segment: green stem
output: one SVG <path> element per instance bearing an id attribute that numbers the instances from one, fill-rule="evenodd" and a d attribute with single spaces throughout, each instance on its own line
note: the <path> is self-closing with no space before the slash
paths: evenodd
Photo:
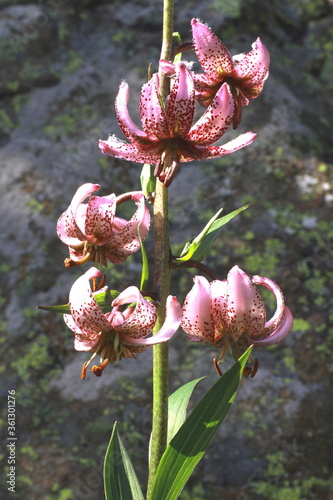
<path id="1" fill-rule="evenodd" d="M 153 406 L 152 429 L 148 485 L 148 493 L 147 498 L 149 498 L 151 486 L 160 460 L 166 446 L 168 418 L 168 343 L 164 343 L 153 346 Z M 155 246 L 155 285 L 158 291 L 159 302 L 158 311 L 158 319 L 154 331 L 158 331 L 161 327 L 165 318 L 165 305 L 166 299 L 169 293 L 170 283 L 169 251 L 168 222 L 167 212 L 168 206 L 167 188 L 158 180 L 157 182 L 155 199 L 154 204 L 154 224 Z"/>
<path id="2" fill-rule="evenodd" d="M 148 483 L 147 498 L 149 498 L 153 481 L 158 465 L 167 443 L 168 410 L 168 347 L 167 342 L 153 346 L 153 410 L 152 425 L 151 448 Z M 155 334 L 161 327 L 165 318 L 165 308 L 166 300 L 170 290 L 170 252 L 168 210 L 168 190 L 157 178 L 154 205 L 154 259 L 155 263 L 154 272 L 154 285 L 159 299 L 158 318 L 154 331 Z M 161 59 L 171 60 L 173 27 L 173 8 L 174 0 L 164 0 L 163 21 L 163 37 L 161 53 Z M 170 79 L 160 72 L 160 96 L 163 101 L 169 93 Z"/>

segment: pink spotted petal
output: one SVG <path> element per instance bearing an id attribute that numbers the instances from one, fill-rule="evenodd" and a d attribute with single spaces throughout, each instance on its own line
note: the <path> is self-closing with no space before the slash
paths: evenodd
<path id="1" fill-rule="evenodd" d="M 274 331 L 267 337 L 261 340 L 258 340 L 251 338 L 248 339 L 249 345 L 253 344 L 256 347 L 267 347 L 273 345 L 282 341 L 290 332 L 292 328 L 293 324 L 293 316 L 289 308 L 285 305 L 283 314 L 280 322 Z"/>
<path id="2" fill-rule="evenodd" d="M 224 333 L 227 327 L 227 323 L 226 318 L 228 302 L 227 287 L 227 280 L 215 280 L 210 283 L 211 301 L 211 305 L 213 322 L 215 326 L 214 344 L 218 343 L 220 339 L 222 339 Z"/>
<path id="3" fill-rule="evenodd" d="M 284 297 L 281 290 L 277 284 L 273 281 L 268 278 L 257 276 L 253 276 L 252 281 L 257 284 L 263 286 L 269 290 L 274 294 L 276 301 L 277 305 L 276 310 L 273 316 L 270 320 L 265 323 L 265 330 L 266 334 L 268 334 L 275 330 L 279 324 L 284 313 Z"/>
<path id="4" fill-rule="evenodd" d="M 229 272 L 227 277 L 228 305 L 226 313 L 226 319 L 230 336 L 236 341 L 242 334 L 247 333 L 252 337 L 259 335 L 263 331 L 266 319 L 265 307 L 262 299 L 255 285 L 246 273 L 241 270 L 238 266 L 234 266 Z"/>
<path id="5" fill-rule="evenodd" d="M 208 26 L 193 18 L 191 22 L 192 26 L 193 38 L 195 50 L 199 61 L 202 67 L 208 76 L 212 81 L 221 80 L 233 70 L 233 64 L 232 59 L 228 50 L 216 35 L 211 30 Z"/>
<path id="6" fill-rule="evenodd" d="M 136 251 L 140 248 L 140 242 L 138 234 L 139 232 L 142 242 L 146 237 L 149 229 L 150 221 L 150 213 L 148 208 L 145 203 L 145 199 L 143 193 L 139 192 L 133 192 L 132 197 L 138 208 L 129 221 L 122 225 L 118 232 L 113 235 L 113 238 L 107 246 L 107 253 L 110 257 L 110 260 L 115 259 L 115 263 L 123 262 L 127 256 Z"/>
<path id="7" fill-rule="evenodd" d="M 222 137 L 232 122 L 235 107 L 233 98 L 228 86 L 227 83 L 223 84 L 213 100 L 199 120 L 192 127 L 187 137 L 187 139 L 195 143 L 200 146 L 208 146 L 213 144 Z"/>
<path id="8" fill-rule="evenodd" d="M 146 133 L 141 130 L 136 126 L 132 120 L 129 115 L 127 106 L 129 97 L 129 88 L 127 82 L 122 82 L 119 89 L 115 102 L 116 111 L 119 125 L 122 131 L 126 137 L 130 140 L 135 140 L 138 138 L 144 139 L 147 138 Z"/>
<path id="9" fill-rule="evenodd" d="M 160 158 L 164 148 L 160 143 L 154 144 L 148 144 L 145 148 L 140 145 L 142 144 L 129 144 L 119 140 L 114 136 L 110 136 L 107 141 L 99 140 L 99 147 L 104 155 L 105 154 L 135 162 L 144 163 L 156 164 Z"/>
<path id="10" fill-rule="evenodd" d="M 116 196 L 113 194 L 105 197 L 92 196 L 89 200 L 84 222 L 84 231 L 88 241 L 93 244 L 96 244 L 100 246 L 109 242 L 113 236 L 113 224 L 116 207 Z"/>
<path id="11" fill-rule="evenodd" d="M 103 330 L 107 331 L 111 329 L 111 325 L 105 317 L 102 311 L 95 300 L 91 289 L 89 280 L 95 278 L 99 277 L 102 273 L 95 267 L 91 268 L 83 275 L 75 281 L 70 291 L 69 298 L 70 309 L 73 319 L 76 324 L 78 329 L 89 338 L 96 339 L 96 334 Z"/>
<path id="12" fill-rule="evenodd" d="M 252 143 L 256 138 L 258 134 L 251 132 L 247 132 L 230 141 L 222 146 L 208 146 L 204 147 L 196 146 L 196 156 L 188 155 L 189 156 L 181 161 L 191 161 L 191 159 L 195 159 L 199 160 L 204 159 L 217 158 L 234 152 Z"/>
<path id="13" fill-rule="evenodd" d="M 169 61 L 160 59 L 162 60 L 159 61 L 159 66 L 162 71 L 167 75 L 170 77 L 174 77 L 176 72 L 176 64 Z"/>
<path id="14" fill-rule="evenodd" d="M 73 318 L 71 314 L 64 314 L 63 317 L 64 321 L 69 328 L 76 334 L 82 334 L 81 330 L 78 327 Z"/>
<path id="15" fill-rule="evenodd" d="M 68 246 L 76 246 L 86 239 L 83 228 L 80 228 L 77 223 L 77 215 L 81 204 L 87 197 L 98 190 L 101 187 L 97 184 L 86 183 L 79 187 L 74 196 L 69 207 L 60 217 L 57 223 L 57 232 L 60 239 Z"/>
<path id="16" fill-rule="evenodd" d="M 82 246 L 78 249 L 72 248 L 70 245 L 69 250 L 69 258 L 73 261 L 80 261 L 85 255 L 83 246 Z"/>
<path id="17" fill-rule="evenodd" d="M 166 116 L 161 104 L 159 96 L 159 78 L 157 73 L 154 73 L 150 81 L 143 85 L 141 92 L 140 103 L 140 111 L 142 126 L 149 139 L 155 141 L 162 138 L 168 138 L 169 136 L 168 124 Z"/>
<path id="18" fill-rule="evenodd" d="M 57 222 L 57 234 L 61 241 L 66 245 L 74 247 L 80 245 L 83 240 L 84 242 L 85 237 L 82 233 L 78 228 L 75 222 L 70 206 L 59 218 Z"/>
<path id="19" fill-rule="evenodd" d="M 74 346 L 75 350 L 80 351 L 89 351 L 93 352 L 95 347 L 98 342 L 100 338 L 100 334 L 96 334 L 96 337 L 94 341 L 93 338 L 88 339 L 81 335 L 76 335 L 74 341 Z"/>
<path id="20" fill-rule="evenodd" d="M 128 345 L 142 345 L 147 346 L 168 341 L 174 334 L 177 330 L 180 324 L 182 311 L 181 312 L 181 307 L 176 297 L 172 296 L 168 296 L 166 303 L 166 318 L 164 323 L 160 330 L 156 334 L 151 337 L 147 339 L 135 339 L 131 338 L 126 335 L 121 336 L 122 343 Z"/>
<path id="21" fill-rule="evenodd" d="M 169 136 L 174 137 L 185 137 L 188 133 L 191 127 L 194 115 L 195 105 L 195 96 L 193 79 L 190 71 L 185 64 L 182 62 L 176 65 L 176 76 L 167 102 L 166 113 L 169 129 Z"/>
<path id="22" fill-rule="evenodd" d="M 84 200 L 93 193 L 97 191 L 97 190 L 101 187 L 97 184 L 86 183 L 79 188 L 78 189 L 75 194 L 70 205 L 74 216 L 75 219 L 76 217 L 77 211 Z"/>
<path id="23" fill-rule="evenodd" d="M 241 58 L 239 62 L 235 64 L 235 67 L 230 77 L 243 80 L 242 83 L 242 87 L 253 87 L 255 95 L 253 97 L 257 96 L 262 88 L 264 83 L 268 76 L 269 72 L 270 56 L 268 50 L 258 37 L 257 39 L 252 45 L 252 50 L 247 54 Z M 235 56 L 236 61 L 238 56 Z"/>
<path id="24" fill-rule="evenodd" d="M 143 297 L 138 288 L 134 286 L 130 286 L 119 295 L 112 303 L 114 310 L 110 320 L 112 325 L 118 333 L 126 335 L 131 338 L 142 338 L 148 335 L 152 330 L 155 324 L 157 317 L 156 309 L 153 303 Z M 117 316 L 115 322 L 118 324 L 113 324 L 113 315 L 120 310 L 120 306 L 135 303 L 136 303 L 135 308 L 132 310 L 130 315 L 126 315 L 126 312 L 122 311 L 124 315 L 124 319 L 123 323 L 119 323 L 119 316 Z"/>
<path id="25" fill-rule="evenodd" d="M 209 93 L 210 95 L 210 90 L 216 92 L 217 87 L 221 82 L 216 83 L 212 84 L 209 77 L 205 74 L 201 73 L 200 74 L 196 73 L 194 74 L 193 75 L 193 79 L 196 93 Z"/>
<path id="26" fill-rule="evenodd" d="M 211 311 L 211 298 L 210 285 L 206 278 L 199 276 L 194 276 L 194 285 L 186 297 L 182 310 L 181 327 L 191 340 L 205 342 L 213 344 L 214 343 L 215 331 Z"/>

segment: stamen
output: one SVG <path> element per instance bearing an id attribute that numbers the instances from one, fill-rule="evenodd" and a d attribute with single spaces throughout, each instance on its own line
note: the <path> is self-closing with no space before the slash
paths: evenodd
<path id="1" fill-rule="evenodd" d="M 84 380 L 86 376 L 87 368 L 88 365 L 96 355 L 96 353 L 93 353 L 89 360 L 84 362 L 81 370 L 81 374 L 80 376 L 81 380 Z"/>
<path id="2" fill-rule="evenodd" d="M 109 363 L 110 362 L 109 359 L 105 359 L 100 365 L 94 365 L 91 370 L 95 375 L 99 377 L 102 375 L 103 371 Z"/>
<path id="3" fill-rule="evenodd" d="M 215 369 L 218 374 L 218 375 L 222 376 L 223 375 L 221 369 L 219 368 L 217 358 L 213 358 L 213 362 Z"/>
<path id="4" fill-rule="evenodd" d="M 89 362 L 90 361 L 85 361 L 87 362 L 84 362 L 81 370 L 81 374 L 80 376 L 81 380 L 84 380 L 86 378 L 87 366 Z"/>
<path id="5" fill-rule="evenodd" d="M 160 159 L 156 164 L 155 167 L 153 175 L 156 177 L 159 177 L 162 171 L 164 161 L 165 153 L 163 153 Z"/>
<path id="6" fill-rule="evenodd" d="M 251 378 L 253 378 L 256 374 L 257 372 L 259 367 L 259 363 L 257 358 L 255 358 L 254 364 L 251 374 Z"/>
<path id="7" fill-rule="evenodd" d="M 170 166 L 166 168 L 166 170 L 161 174 L 160 179 L 164 184 L 165 187 L 168 187 L 177 173 L 179 169 L 180 163 L 179 161 L 173 160 Z"/>
<path id="8" fill-rule="evenodd" d="M 78 266 L 89 261 L 93 260 L 94 254 L 95 254 L 95 250 L 93 248 L 92 251 L 87 253 L 83 258 L 77 261 L 73 261 L 71 258 L 67 258 L 64 260 L 64 264 L 66 268 L 70 268 L 76 266 Z"/>

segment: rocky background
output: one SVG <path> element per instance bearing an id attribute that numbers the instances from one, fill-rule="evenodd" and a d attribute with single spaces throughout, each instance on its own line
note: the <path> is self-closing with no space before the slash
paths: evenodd
<path id="1" fill-rule="evenodd" d="M 87 181 L 101 184 L 100 194 L 122 193 L 139 187 L 140 166 L 100 155 L 96 142 L 118 131 L 113 103 L 121 79 L 130 82 L 132 116 L 137 116 L 137 99 L 150 62 L 156 71 L 160 48 L 162 0 L 114 1 L 40 0 L 36 3 L 0 0 L 0 49 L 1 53 L 0 110 L 0 160 L 1 398 L 2 460 L 1 496 L 8 499 L 7 390 L 16 390 L 16 498 L 40 500 L 103 499 L 102 462 L 114 421 L 118 420 L 120 433 L 144 487 L 151 412 L 151 351 L 106 370 L 100 380 L 90 374 L 84 382 L 79 379 L 81 365 L 87 356 L 73 351 L 73 337 L 59 316 L 35 309 L 38 304 L 67 303 L 70 286 L 83 269 L 64 270 L 65 247 L 56 239 L 55 220 L 68 205 L 78 186 Z M 184 165 L 170 189 L 172 243 L 176 253 L 186 238 L 193 236 L 222 205 L 226 214 L 250 201 L 254 205 L 227 226 L 207 262 L 223 276 L 237 262 L 247 273 L 267 276 L 279 282 L 295 317 L 294 332 L 279 346 L 255 353 L 259 360 L 259 371 L 254 379 L 244 380 L 227 420 L 182 494 L 181 500 L 333 500 L 332 412 L 333 278 L 332 175 L 333 4 L 325 0 L 189 0 L 175 3 L 175 27 L 185 41 L 190 39 L 190 19 L 195 16 L 208 23 L 233 53 L 247 52 L 258 35 L 271 51 L 271 72 L 262 95 L 245 110 L 240 132 L 252 129 L 260 133 L 255 144 L 223 159 Z M 216 377 L 211 360 L 217 353 L 212 348 L 190 344 L 180 332 L 170 345 L 171 389 L 202 375 L 209 375 L 194 394 L 195 401 Z M 109 268 L 113 289 L 137 283 L 141 258 L 137 254 L 123 265 Z M 193 281 L 190 273 L 173 274 L 173 291 L 182 299 Z M 224 370 L 232 363 L 227 357 Z"/>

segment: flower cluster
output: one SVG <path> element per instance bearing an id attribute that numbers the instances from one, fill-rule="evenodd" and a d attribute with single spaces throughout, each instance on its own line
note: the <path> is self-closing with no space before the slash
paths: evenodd
<path id="1" fill-rule="evenodd" d="M 291 331 L 293 319 L 279 287 L 270 279 L 258 276 L 250 277 L 235 265 L 229 272 L 226 280 L 215 280 L 209 283 L 206 278 L 199 276 L 194 277 L 194 285 L 181 307 L 176 297 L 169 296 L 166 301 L 165 322 L 158 332 L 148 338 L 157 321 L 157 310 L 152 293 L 140 291 L 136 286 L 130 286 L 111 299 L 107 287 L 103 286 L 96 290 L 96 280 L 103 275 L 96 267 L 89 268 L 72 286 L 69 297 L 70 314 L 63 315 L 66 324 L 74 333 L 76 350 L 92 352 L 91 359 L 83 364 L 81 377 L 85 378 L 88 364 L 98 354 L 101 362 L 90 369 L 99 377 L 106 366 L 125 358 L 132 358 L 152 345 L 170 340 L 180 325 L 190 340 L 208 343 L 220 349 L 221 361 L 229 344 L 236 360 L 250 344 L 260 348 L 280 341 Z M 155 165 L 154 175 L 168 188 L 181 163 L 219 157 L 232 153 L 254 141 L 256 133 L 249 131 L 222 145 L 216 145 L 232 124 L 235 129 L 241 120 L 241 109 L 260 94 L 269 73 L 269 52 L 258 37 L 249 53 L 232 57 L 224 45 L 207 25 L 192 19 L 193 47 L 203 71 L 195 74 L 187 62 L 160 61 L 160 73 L 154 73 L 141 89 L 140 104 L 141 129 L 131 120 L 128 110 L 129 88 L 126 82 L 121 82 L 115 105 L 119 125 L 128 142 L 121 141 L 115 135 L 100 141 L 100 149 L 105 154 L 135 162 Z M 122 264 L 130 254 L 139 250 L 149 231 L 150 215 L 143 192 L 137 191 L 119 195 L 95 196 L 100 185 L 87 183 L 77 190 L 68 209 L 60 216 L 57 226 L 58 237 L 69 247 L 69 257 L 65 259 L 65 266 L 70 267 L 89 262 L 102 266 L 109 263 Z M 271 319 L 267 320 L 264 302 L 258 291 L 258 285 L 267 288 L 276 298 L 276 310 Z M 129 221 L 119 217 L 118 207 L 126 201 L 134 202 L 137 208 Z M 171 78 L 171 89 L 165 101 L 161 97 L 161 72 Z M 196 102 L 204 108 L 201 118 L 194 122 Z M 100 298 L 103 294 L 110 298 L 109 303 L 101 302 Z"/>
<path id="2" fill-rule="evenodd" d="M 269 52 L 259 39 L 253 44 L 253 50 L 248 54 L 231 57 L 225 46 L 209 28 L 198 20 L 192 19 L 194 49 L 205 73 L 201 74 L 194 74 L 184 62 L 174 64 L 164 60 L 160 61 L 161 70 L 174 77 L 172 87 L 166 102 L 161 102 L 159 91 L 159 76 L 156 72 L 147 83 L 143 85 L 140 98 L 140 112 L 142 131 L 130 118 L 127 106 L 129 95 L 129 87 L 124 81 L 120 86 L 115 105 L 119 126 L 129 142 L 123 142 L 113 135 L 106 140 L 100 140 L 100 149 L 105 154 L 139 163 L 155 164 L 155 175 L 168 187 L 177 171 L 181 162 L 221 157 L 250 144 L 256 137 L 256 133 L 248 132 L 221 146 L 214 145 L 224 134 L 232 123 L 235 129 L 240 121 L 242 106 L 248 104 L 249 100 L 258 96 L 268 75 L 269 61 Z M 207 109 L 194 125 L 193 122 L 196 100 Z"/>

